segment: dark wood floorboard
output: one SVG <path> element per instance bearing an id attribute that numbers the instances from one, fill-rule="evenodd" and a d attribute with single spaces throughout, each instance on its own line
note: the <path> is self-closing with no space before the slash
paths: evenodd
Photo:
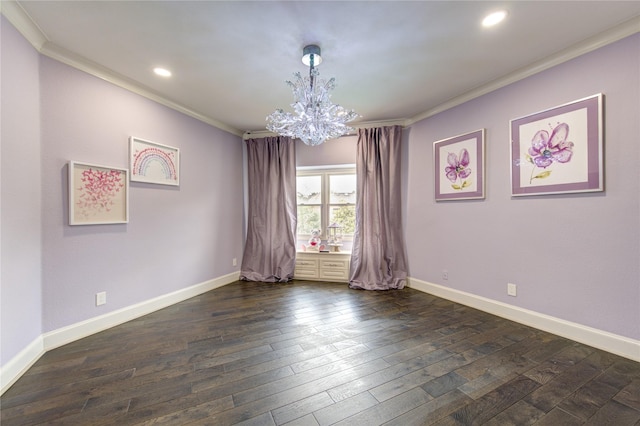
<path id="1" fill-rule="evenodd" d="M 640 363 L 410 289 L 383 292 L 351 290 L 344 284 L 297 281 L 286 284 L 236 282 L 46 353 L 0 399 L 0 422 L 2 426 L 21 425 L 351 425 L 533 425 L 544 426 L 591 425 L 640 426 Z"/>

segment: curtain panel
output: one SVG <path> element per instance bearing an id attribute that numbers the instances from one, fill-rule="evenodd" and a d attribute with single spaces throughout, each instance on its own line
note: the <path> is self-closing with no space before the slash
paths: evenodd
<path id="1" fill-rule="evenodd" d="M 241 268 L 240 279 L 248 281 L 277 282 L 286 282 L 293 278 L 296 250 L 295 246 L 297 209 L 296 196 L 296 175 L 295 144 L 292 138 L 279 136 L 246 140 L 248 176 L 248 212 L 247 235 Z"/>
<path id="2" fill-rule="evenodd" d="M 379 128 L 359 129 L 358 134 L 356 163 L 357 183 L 356 208 L 356 226 L 351 258 L 349 287 L 357 289 L 376 290 L 402 289 L 406 284 L 407 271 L 405 250 L 401 219 L 401 158 L 402 126 L 389 126 Z"/>

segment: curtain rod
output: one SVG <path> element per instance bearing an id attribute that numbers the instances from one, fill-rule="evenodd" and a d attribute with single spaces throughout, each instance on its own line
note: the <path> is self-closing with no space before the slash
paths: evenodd
<path id="1" fill-rule="evenodd" d="M 357 123 L 350 126 L 356 128 L 354 129 L 366 128 L 383 127 L 397 125 L 404 127 L 406 127 L 407 120 L 402 120 L 393 120 L 381 121 L 367 122 Z M 278 136 L 277 134 L 266 130 L 260 130 L 256 131 L 246 131 L 243 135 L 243 140 L 255 138 L 262 138 L 267 137 Z M 349 136 L 355 136 L 357 133 L 348 133 L 337 138 Z"/>

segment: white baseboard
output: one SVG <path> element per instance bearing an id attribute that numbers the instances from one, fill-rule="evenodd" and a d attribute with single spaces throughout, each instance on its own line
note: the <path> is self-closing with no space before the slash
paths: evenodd
<path id="1" fill-rule="evenodd" d="M 489 313 L 510 320 L 567 338 L 636 361 L 640 361 L 640 341 L 550 316 L 497 301 L 413 278 L 408 278 L 408 287 L 427 293 Z"/>
<path id="2" fill-rule="evenodd" d="M 93 318 L 40 335 L 19 353 L 0 368 L 0 396 L 47 351 L 150 313 L 238 280 L 239 271 L 211 280 Z M 564 337 L 640 362 L 640 341 L 607 332 L 478 296 L 413 278 L 408 278 L 408 287 L 421 291 L 529 326 Z"/>
<path id="3" fill-rule="evenodd" d="M 229 274 L 142 302 L 55 330 L 45 333 L 37 338 L 17 355 L 0 368 L 0 396 L 47 351 L 83 338 L 166 307 L 239 280 L 239 271 Z"/>
<path id="4" fill-rule="evenodd" d="M 166 307 L 238 280 L 240 272 L 236 272 L 220 277 L 182 289 L 99 316 L 43 334 L 44 350 L 47 351 L 107 329 Z"/>
<path id="5" fill-rule="evenodd" d="M 39 359 L 44 353 L 44 347 L 42 334 L 35 339 L 20 352 L 0 368 L 0 396 Z"/>

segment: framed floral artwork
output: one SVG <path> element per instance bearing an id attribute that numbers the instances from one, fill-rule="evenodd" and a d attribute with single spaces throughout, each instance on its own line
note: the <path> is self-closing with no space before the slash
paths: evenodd
<path id="1" fill-rule="evenodd" d="M 485 199 L 484 156 L 484 150 L 485 128 L 475 131 L 435 142 L 433 143 L 435 179 L 435 201 L 474 199 Z"/>
<path id="2" fill-rule="evenodd" d="M 70 161 L 68 165 L 69 219 L 69 225 L 83 225 L 128 223 L 128 183 L 129 177 L 127 169 L 117 168 Z"/>
<path id="3" fill-rule="evenodd" d="M 510 121 L 511 143 L 511 176 L 512 196 L 518 196 L 603 191 L 603 125 L 602 114 L 603 94 L 598 94 L 517 119 Z"/>
<path id="4" fill-rule="evenodd" d="M 130 137 L 129 145 L 131 181 L 168 185 L 179 186 L 179 175 L 180 153 L 179 149 L 165 145 L 159 144 L 134 137 Z"/>

